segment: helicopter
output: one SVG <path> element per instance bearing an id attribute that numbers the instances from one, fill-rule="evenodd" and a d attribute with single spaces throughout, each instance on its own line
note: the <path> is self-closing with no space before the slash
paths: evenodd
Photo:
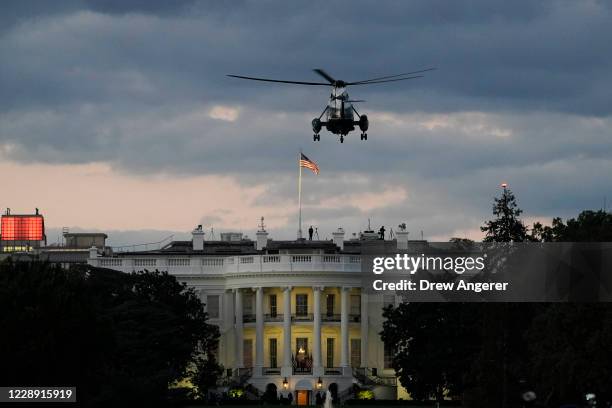
<path id="1" fill-rule="evenodd" d="M 367 140 L 367 131 L 369 127 L 369 121 L 367 115 L 358 113 L 353 104 L 363 102 L 365 100 L 351 100 L 346 90 L 347 86 L 368 85 L 391 82 L 395 82 L 423 77 L 422 73 L 436 69 L 434 67 L 395 75 L 391 75 L 350 82 L 336 79 L 322 69 L 313 69 L 313 71 L 328 82 L 293 81 L 253 77 L 227 74 L 228 77 L 257 81 L 314 86 L 331 86 L 331 94 L 328 102 L 320 116 L 312 120 L 313 140 L 320 141 L 320 131 L 324 127 L 330 132 L 339 136 L 340 143 L 344 143 L 344 138 L 358 126 L 361 131 L 361 140 Z"/>

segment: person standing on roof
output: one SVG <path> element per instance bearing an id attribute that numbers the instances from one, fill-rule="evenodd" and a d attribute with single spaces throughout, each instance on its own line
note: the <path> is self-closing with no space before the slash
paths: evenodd
<path id="1" fill-rule="evenodd" d="M 379 230 L 379 238 L 380 240 L 384 240 L 385 236 L 385 232 L 386 230 L 384 226 L 381 226 Z"/>

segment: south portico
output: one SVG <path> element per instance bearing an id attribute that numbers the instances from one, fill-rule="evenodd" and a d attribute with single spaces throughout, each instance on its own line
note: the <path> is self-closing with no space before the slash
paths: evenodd
<path id="1" fill-rule="evenodd" d="M 236 343 L 235 369 L 251 369 L 251 377 L 248 382 L 263 391 L 269 383 L 275 384 L 281 392 L 294 391 L 299 383 L 303 387 L 306 381 L 315 389 L 322 389 L 333 383 L 341 390 L 349 387 L 353 378 L 351 362 L 361 367 L 361 361 L 366 361 L 367 337 L 361 334 L 368 331 L 367 307 L 363 307 L 361 290 L 354 286 L 293 285 L 261 286 L 233 288 L 235 318 L 234 325 Z M 353 359 L 348 357 L 353 346 Z"/>

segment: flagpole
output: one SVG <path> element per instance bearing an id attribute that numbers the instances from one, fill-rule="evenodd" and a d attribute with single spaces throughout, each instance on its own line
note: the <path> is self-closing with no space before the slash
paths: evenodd
<path id="1" fill-rule="evenodd" d="M 298 156 L 298 170 L 299 174 L 298 179 L 298 204 L 299 212 L 298 210 L 299 216 L 299 222 L 297 238 L 302 240 L 302 217 L 301 210 L 302 212 L 301 197 L 302 175 L 302 167 L 300 163 L 301 159 L 301 149 Z"/>

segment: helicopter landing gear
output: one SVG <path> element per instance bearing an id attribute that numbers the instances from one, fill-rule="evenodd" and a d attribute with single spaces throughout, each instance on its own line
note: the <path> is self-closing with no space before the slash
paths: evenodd
<path id="1" fill-rule="evenodd" d="M 320 141 L 320 134 L 314 134 L 313 137 L 313 141 Z"/>
<path id="2" fill-rule="evenodd" d="M 367 140 L 367 132 L 366 134 L 365 132 L 361 134 L 361 140 Z"/>
<path id="3" fill-rule="evenodd" d="M 341 135 L 340 138 L 340 143 L 343 143 L 344 141 L 344 135 Z"/>

